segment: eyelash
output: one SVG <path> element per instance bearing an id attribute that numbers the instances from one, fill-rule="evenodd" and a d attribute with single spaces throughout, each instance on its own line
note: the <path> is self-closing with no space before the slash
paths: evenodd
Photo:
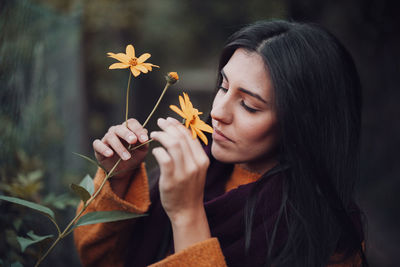
<path id="1" fill-rule="evenodd" d="M 256 113 L 258 110 L 251 108 L 245 104 L 245 103 L 242 99 L 240 103 L 243 108 L 247 111 L 251 113 Z M 221 90 L 225 93 L 229 90 L 228 89 L 221 86 L 219 86 L 218 89 Z"/>
<path id="2" fill-rule="evenodd" d="M 219 86 L 218 89 L 223 91 L 225 94 L 228 90 L 228 89 L 221 86 Z"/>

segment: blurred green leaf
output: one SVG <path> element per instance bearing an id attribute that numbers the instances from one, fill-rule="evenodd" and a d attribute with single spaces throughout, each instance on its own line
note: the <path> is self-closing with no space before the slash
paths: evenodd
<path id="1" fill-rule="evenodd" d="M 43 175 L 43 171 L 41 170 L 37 170 L 33 171 L 29 173 L 28 173 L 27 177 L 28 181 L 33 182 L 35 182 L 41 179 Z"/>
<path id="2" fill-rule="evenodd" d="M 84 215 L 80 218 L 74 226 L 75 227 L 85 225 L 95 224 L 98 223 L 111 222 L 129 219 L 145 216 L 147 216 L 147 214 L 137 214 L 129 212 L 121 211 L 117 211 L 113 210 L 115 211 L 103 211 L 91 212 Z"/>
<path id="3" fill-rule="evenodd" d="M 54 208 L 62 210 L 66 208 L 68 206 L 75 207 L 79 204 L 79 200 L 73 195 L 66 193 L 56 196 L 55 194 L 51 192 L 52 193 L 47 194 L 42 201 L 43 204 L 54 207 Z"/>
<path id="4" fill-rule="evenodd" d="M 15 262 L 11 264 L 10 267 L 23 267 L 23 265 L 19 262 Z"/>
<path id="5" fill-rule="evenodd" d="M 77 194 L 84 203 L 91 197 L 90 193 L 83 187 L 79 185 L 72 183 L 70 186 L 73 191 Z"/>
<path id="6" fill-rule="evenodd" d="M 33 199 L 37 196 L 39 191 L 43 186 L 43 182 L 41 181 L 43 177 L 43 173 L 40 169 L 32 171 L 26 173 L 21 170 L 16 175 L 16 177 L 10 178 L 12 179 L 0 181 L 0 189 L 5 192 L 10 196 L 17 197 L 23 199 Z"/>
<path id="7" fill-rule="evenodd" d="M 22 218 L 17 218 L 13 221 L 13 225 L 16 230 L 19 231 L 20 228 L 23 222 Z"/>
<path id="8" fill-rule="evenodd" d="M 53 237 L 53 235 L 39 236 L 34 234 L 33 231 L 29 231 L 27 234 L 29 238 L 21 237 L 17 237 L 17 239 L 19 243 L 21 248 L 21 252 L 24 252 L 27 247 L 33 244 L 38 243 L 49 238 Z"/>
<path id="9" fill-rule="evenodd" d="M 88 174 L 87 174 L 80 183 L 79 185 L 85 188 L 89 193 L 91 196 L 94 192 L 94 183 L 92 177 Z"/>
<path id="10" fill-rule="evenodd" d="M 54 219 L 55 218 L 54 213 L 52 210 L 46 207 L 39 204 L 21 199 L 13 197 L 9 197 L 2 195 L 0 195 L 0 199 L 3 200 L 17 204 L 30 208 L 45 214 L 49 216 Z"/>
<path id="11" fill-rule="evenodd" d="M 83 158 L 87 160 L 96 166 L 101 168 L 102 169 L 107 173 L 106 169 L 99 163 L 96 161 L 92 159 L 91 158 L 81 154 L 74 152 L 73 152 L 74 154 Z"/>

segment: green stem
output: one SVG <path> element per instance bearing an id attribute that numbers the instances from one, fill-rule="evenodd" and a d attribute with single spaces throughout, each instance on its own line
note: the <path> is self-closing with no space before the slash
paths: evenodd
<path id="1" fill-rule="evenodd" d="M 125 119 L 126 127 L 128 127 L 128 122 L 127 124 L 128 116 L 129 100 L 129 95 L 130 85 L 132 74 L 129 70 L 130 75 L 129 73 L 129 76 L 128 83 L 126 91 L 126 106 Z"/>
<path id="2" fill-rule="evenodd" d="M 136 146 L 132 148 L 128 147 L 129 150 L 132 151 L 137 149 L 153 141 L 153 139 L 149 139 L 149 140 Z"/>
<path id="3" fill-rule="evenodd" d="M 35 265 L 35 267 L 39 266 L 40 264 L 44 259 L 50 252 L 55 246 L 62 237 L 59 235 L 55 241 L 46 252 L 38 261 Z"/>
<path id="4" fill-rule="evenodd" d="M 156 104 L 151 112 L 148 116 L 144 123 L 143 122 L 143 127 L 145 127 L 151 117 L 157 108 L 166 91 L 170 85 L 170 84 L 168 81 L 164 88 Z"/>
<path id="5" fill-rule="evenodd" d="M 59 236 L 61 233 L 61 231 L 56 221 L 50 216 L 47 217 L 52 221 L 55 226 L 57 230 Z"/>

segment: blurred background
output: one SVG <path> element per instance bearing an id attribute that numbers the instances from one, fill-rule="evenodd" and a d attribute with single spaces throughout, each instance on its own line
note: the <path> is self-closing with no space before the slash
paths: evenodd
<path id="1" fill-rule="evenodd" d="M 108 70 L 108 66 L 116 61 L 107 57 L 106 52 L 124 52 L 126 45 L 132 43 L 138 55 L 148 52 L 153 55 L 148 61 L 162 67 L 133 80 L 130 100 L 130 116 L 143 122 L 165 85 L 164 74 L 176 70 L 181 78 L 178 84 L 170 88 L 155 116 L 175 116 L 168 108 L 168 104 L 177 104 L 177 95 L 183 90 L 190 93 L 193 104 L 207 115 L 215 86 L 218 56 L 228 36 L 241 27 L 256 20 L 278 18 L 320 23 L 336 35 L 350 51 L 356 62 L 364 88 L 364 101 L 361 164 L 362 179 L 358 188 L 358 200 L 368 219 L 367 230 L 367 256 L 372 266 L 398 266 L 397 257 L 400 250 L 400 198 L 398 192 L 400 188 L 400 165 L 397 161 L 400 147 L 400 87 L 400 18 L 393 0 L 351 0 L 343 1 L 321 0 L 271 0 L 225 1 L 151 0 L 143 1 L 121 0 L 0 0 L 0 193 L 41 203 L 55 209 L 62 229 L 73 216 L 77 200 L 69 192 L 69 183 L 78 183 L 88 173 L 93 176 L 96 168 L 71 152 L 92 156 L 91 142 L 96 138 L 101 138 L 110 126 L 124 121 L 125 104 L 125 92 L 128 76 L 127 70 Z M 18 206 L 0 202 L 0 257 L 5 267 L 17 260 L 27 266 L 33 265 L 35 255 L 49 245 L 28 247 L 22 254 L 15 237 L 24 236 L 31 228 L 39 235 L 55 234 L 55 228 L 42 216 Z M 59 244 L 44 262 L 43 266 L 80 266 L 71 237 Z M 154 166 L 154 158 L 148 157 L 148 168 Z M 156 129 L 153 118 L 149 125 L 149 130 Z"/>

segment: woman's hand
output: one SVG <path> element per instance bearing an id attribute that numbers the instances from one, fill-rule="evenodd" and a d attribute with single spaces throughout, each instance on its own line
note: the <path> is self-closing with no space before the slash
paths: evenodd
<path id="1" fill-rule="evenodd" d="M 110 127 L 108 131 L 101 140 L 97 139 L 93 142 L 93 146 L 96 158 L 108 172 L 121 157 L 122 160 L 114 171 L 117 174 L 111 177 L 118 178 L 119 181 L 123 178 L 130 178 L 133 172 L 145 158 L 148 150 L 148 145 L 145 145 L 131 152 L 127 148 L 129 144 L 133 147 L 148 140 L 147 130 L 143 128 L 137 120 L 133 119 L 128 119 L 128 128 L 125 122 L 119 125 Z M 113 183 L 117 179 L 112 179 Z M 125 186 L 128 183 L 124 182 Z M 123 179 L 128 180 L 130 179 Z"/>
<path id="2" fill-rule="evenodd" d="M 204 208 L 203 199 L 206 173 L 209 165 L 209 160 L 202 147 L 199 141 L 192 138 L 190 131 L 175 119 L 169 118 L 167 120 L 163 119 L 158 119 L 158 125 L 163 131 L 152 132 L 151 137 L 161 143 L 163 147 L 157 147 L 152 151 L 160 167 L 161 172 L 159 184 L 161 202 L 172 224 L 174 235 L 175 250 L 178 251 L 196 242 L 204 240 L 210 237 L 210 233 Z"/>

